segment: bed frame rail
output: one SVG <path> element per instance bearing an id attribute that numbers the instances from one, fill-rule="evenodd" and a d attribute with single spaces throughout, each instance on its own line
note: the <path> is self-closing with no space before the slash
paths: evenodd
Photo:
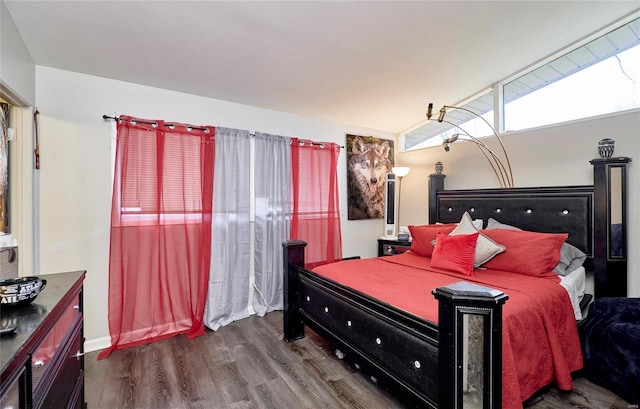
<path id="1" fill-rule="evenodd" d="M 467 394 L 463 393 L 469 376 L 462 368 L 469 365 L 469 351 L 474 351 L 474 345 L 464 350 L 463 345 L 469 340 L 475 340 L 476 363 L 482 362 L 476 382 L 477 397 L 483 401 L 483 408 L 501 408 L 502 330 L 502 306 L 508 298 L 504 293 L 468 283 L 457 283 L 434 290 L 434 295 L 439 301 L 439 326 L 343 286 L 303 268 L 305 241 L 291 241 L 283 243 L 285 275 L 284 292 L 284 340 L 290 342 L 304 337 L 305 324 L 333 344 L 335 348 L 359 369 L 388 389 L 399 389 L 408 404 L 416 407 L 462 408 Z M 480 326 L 469 325 L 470 319 L 465 317 L 475 317 Z"/>

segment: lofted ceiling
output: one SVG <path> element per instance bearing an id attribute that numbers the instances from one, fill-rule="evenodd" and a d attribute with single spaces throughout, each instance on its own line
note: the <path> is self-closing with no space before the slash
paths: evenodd
<path id="1" fill-rule="evenodd" d="M 400 132 L 423 120 L 426 106 L 431 101 L 437 106 L 454 104 L 590 35 L 640 9 L 639 1 L 375 1 L 311 1 L 283 2 L 261 1 L 4 1 L 35 64 L 162 88 L 244 104 L 393 132 Z"/>

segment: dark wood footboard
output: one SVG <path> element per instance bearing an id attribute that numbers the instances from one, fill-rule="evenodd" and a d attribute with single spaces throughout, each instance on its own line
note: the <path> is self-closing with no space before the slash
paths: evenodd
<path id="1" fill-rule="evenodd" d="M 305 242 L 291 241 L 283 244 L 285 272 L 284 295 L 284 341 L 291 342 L 303 337 L 305 324 L 331 342 L 338 352 L 339 357 L 346 355 L 355 366 L 386 387 L 399 390 L 399 395 L 411 406 L 420 407 L 463 408 L 462 355 L 463 334 L 469 332 L 468 321 L 463 315 L 480 317 L 480 327 L 472 330 L 482 332 L 479 361 L 484 363 L 480 373 L 482 388 L 478 392 L 484 408 L 499 408 L 501 404 L 501 308 L 508 297 L 504 293 L 465 283 L 435 289 L 434 294 L 439 301 L 440 327 L 359 292 L 345 287 L 303 268 Z"/>

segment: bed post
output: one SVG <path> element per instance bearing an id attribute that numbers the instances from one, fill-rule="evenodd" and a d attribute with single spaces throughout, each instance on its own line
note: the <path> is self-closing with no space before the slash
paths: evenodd
<path id="1" fill-rule="evenodd" d="M 438 173 L 429 175 L 429 181 L 428 185 L 429 197 L 428 196 L 429 204 L 429 224 L 435 224 L 438 220 L 438 212 L 436 194 L 439 191 L 444 190 L 444 178 L 447 176 L 441 173 Z"/>
<path id="2" fill-rule="evenodd" d="M 438 364 L 439 378 L 438 407 L 443 408 L 461 409 L 472 401 L 483 402 L 479 407 L 486 409 L 498 409 L 502 407 L 502 307 L 509 296 L 500 291 L 461 281 L 432 291 L 439 304 Z"/>
<path id="3" fill-rule="evenodd" d="M 593 260 L 595 298 L 610 297 L 627 297 L 627 249 L 626 245 L 627 225 L 627 168 L 632 160 L 627 157 L 607 157 L 594 159 L 590 161 L 594 168 L 594 239 Z"/>
<path id="4" fill-rule="evenodd" d="M 304 337 L 304 326 L 302 318 L 299 311 L 300 306 L 299 301 L 299 277 L 297 267 L 304 268 L 305 260 L 304 250 L 307 244 L 306 242 L 297 240 L 290 240 L 282 243 L 283 249 L 284 288 L 283 295 L 284 308 L 283 315 L 283 325 L 284 339 L 287 343 Z"/>

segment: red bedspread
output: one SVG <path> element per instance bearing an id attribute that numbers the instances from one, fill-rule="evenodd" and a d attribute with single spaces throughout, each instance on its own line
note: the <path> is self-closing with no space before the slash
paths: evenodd
<path id="1" fill-rule="evenodd" d="M 555 380 L 560 389 L 569 390 L 573 387 L 571 372 L 582 368 L 582 354 L 573 309 L 566 291 L 559 283 L 559 277 L 542 278 L 495 270 L 475 269 L 473 277 L 431 268 L 429 259 L 408 252 L 397 256 L 371 259 L 351 260 L 317 267 L 313 270 L 323 276 L 435 323 L 438 319 L 437 301 L 431 293 L 434 288 L 462 280 L 501 290 L 510 297 L 503 309 L 503 409 L 522 408 L 522 402 L 542 387 Z"/>

